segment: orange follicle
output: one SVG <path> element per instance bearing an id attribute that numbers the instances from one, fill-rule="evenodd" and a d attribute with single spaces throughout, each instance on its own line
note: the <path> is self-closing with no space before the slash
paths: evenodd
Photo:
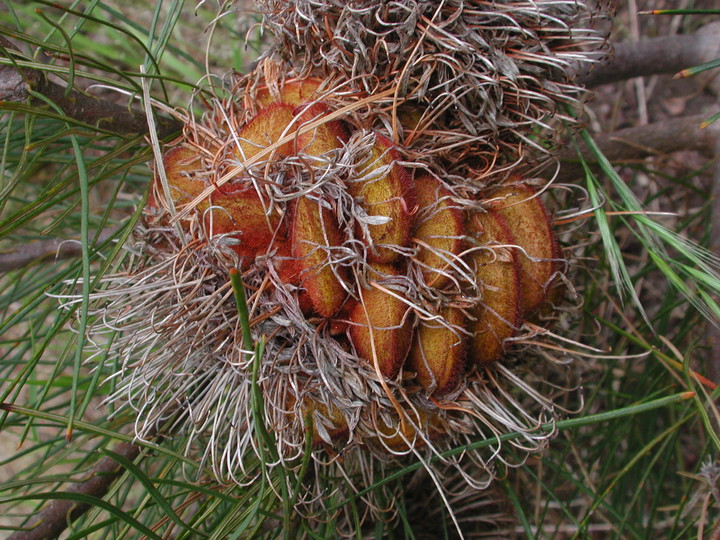
<path id="1" fill-rule="evenodd" d="M 231 245 L 233 249 L 247 264 L 270 245 L 280 224 L 280 218 L 274 214 L 266 215 L 264 203 L 251 183 L 229 183 L 224 186 L 222 191 L 216 191 L 198 205 L 197 209 L 203 219 L 203 225 L 209 236 L 228 235 L 238 241 Z M 200 157 L 194 149 L 184 146 L 178 146 L 167 151 L 162 159 L 173 200 L 176 205 L 188 204 L 209 185 L 210 174 L 204 174 Z"/>
<path id="2" fill-rule="evenodd" d="M 372 245 L 367 257 L 371 262 L 390 263 L 400 259 L 400 253 L 387 246 L 403 247 L 408 245 L 414 220 L 412 214 L 415 203 L 415 194 L 412 180 L 406 169 L 399 164 L 400 154 L 389 139 L 377 134 L 375 143 L 369 155 L 358 164 L 358 180 L 350 183 L 347 188 L 351 195 L 356 198 L 368 215 L 386 219 L 384 223 L 369 225 L 370 240 Z"/>
<path id="3" fill-rule="evenodd" d="M 349 323 L 348 334 L 357 354 L 373 366 L 376 361 L 382 375 L 386 378 L 393 379 L 397 376 L 404 363 L 409 351 L 412 335 L 412 312 L 406 303 L 382 286 L 388 283 L 381 279 L 377 287 L 370 287 L 363 290 L 361 301 L 353 303 L 349 311 Z M 398 274 L 395 269 L 386 265 L 375 265 L 381 273 L 390 276 Z"/>
<path id="4" fill-rule="evenodd" d="M 452 201 L 452 194 L 438 180 L 427 174 L 423 174 L 415 179 L 416 202 L 419 209 L 416 218 L 414 236 L 419 242 L 419 250 L 416 257 L 423 267 L 423 276 L 426 283 L 441 289 L 448 281 L 446 274 L 455 262 L 462 249 L 463 244 L 465 215 Z"/>
<path id="5" fill-rule="evenodd" d="M 295 153 L 303 153 L 315 157 L 321 156 L 341 147 L 349 139 L 347 130 L 341 121 L 333 120 L 325 122 L 321 122 L 317 127 L 299 134 L 295 141 Z M 327 106 L 317 103 L 307 107 L 298 107 L 295 111 L 298 115 L 298 125 L 303 126 L 312 122 L 320 120 L 330 112 Z"/>
<path id="6" fill-rule="evenodd" d="M 346 295 L 342 282 L 345 271 L 343 267 L 333 264 L 330 254 L 331 249 L 341 245 L 343 240 L 332 210 L 307 197 L 299 197 L 294 204 L 290 232 L 291 255 L 297 260 L 296 266 L 301 283 L 310 298 L 314 310 L 323 317 L 331 317 L 341 307 Z"/>
<path id="7" fill-rule="evenodd" d="M 472 355 L 477 363 L 486 364 L 497 360 L 505 351 L 505 341 L 514 335 L 521 321 L 523 291 L 519 278 L 519 263 L 512 247 L 514 240 L 507 224 L 500 214 L 493 212 L 476 214 L 471 221 L 471 226 L 476 229 L 483 248 L 474 253 L 475 274 L 478 285 L 482 287 L 482 303 L 475 309 L 471 343 Z"/>
<path id="8" fill-rule="evenodd" d="M 553 232 L 550 217 L 544 205 L 532 187 L 521 183 L 510 183 L 493 192 L 493 201 L 490 206 L 491 210 L 502 216 L 506 223 L 515 242 L 521 249 L 517 251 L 517 257 L 520 267 L 520 280 L 523 296 L 523 313 L 527 315 L 537 310 L 545 300 L 547 291 L 557 267 L 557 241 Z"/>
<path id="9" fill-rule="evenodd" d="M 323 81 L 317 78 L 306 78 L 304 79 L 296 79 L 285 81 L 281 87 L 273 88 L 267 85 L 259 88 L 255 95 L 255 104 L 260 108 L 264 108 L 274 103 L 284 103 L 296 107 L 304 103 L 312 102 L 321 97 L 321 93 L 319 90 Z"/>
<path id="10" fill-rule="evenodd" d="M 284 136 L 294 132 L 296 128 L 288 126 L 295 122 L 294 106 L 283 103 L 269 104 L 266 108 L 260 110 L 239 132 L 238 136 L 239 146 L 237 150 L 238 157 L 243 161 L 251 158 L 275 144 Z M 278 157 L 286 157 L 293 154 L 293 144 L 288 142 L 273 150 Z"/>
<path id="11" fill-rule="evenodd" d="M 420 321 L 414 337 L 413 344 L 408 358 L 407 367 L 411 370 L 416 372 L 416 379 L 425 390 L 436 395 L 441 395 L 453 389 L 460 379 L 465 367 L 466 347 L 466 340 L 462 331 L 468 320 L 462 310 L 454 307 L 447 307 L 441 311 L 439 320 Z"/>
<path id="12" fill-rule="evenodd" d="M 421 410 L 416 411 L 403 409 L 402 413 L 406 416 L 401 420 L 396 413 L 391 413 L 390 423 L 380 418 L 375 421 L 375 425 L 378 435 L 370 440 L 369 442 L 380 449 L 389 449 L 395 452 L 404 452 L 412 448 L 418 448 L 426 445 L 427 441 L 423 436 L 430 440 L 437 440 L 445 433 L 446 427 L 442 419 L 438 413 Z"/>

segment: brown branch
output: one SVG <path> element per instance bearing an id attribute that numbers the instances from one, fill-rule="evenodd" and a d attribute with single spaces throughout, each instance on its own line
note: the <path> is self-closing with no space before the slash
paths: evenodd
<path id="1" fill-rule="evenodd" d="M 650 156 L 660 156 L 683 150 L 693 150 L 698 151 L 711 158 L 715 156 L 720 138 L 720 120 L 705 128 L 700 127 L 703 121 L 707 120 L 711 114 L 707 114 L 686 117 L 620 130 L 614 133 L 594 135 L 594 140 L 601 151 L 612 164 L 638 162 Z M 575 147 L 568 147 L 557 156 L 562 164 L 557 180 L 563 182 L 572 181 L 585 174 Z M 589 148 L 583 143 L 578 146 L 583 158 L 594 169 L 597 165 L 597 160 Z"/>
<path id="2" fill-rule="evenodd" d="M 693 35 L 679 35 L 654 38 L 631 43 L 614 44 L 614 50 L 606 62 L 585 69 L 577 74 L 577 80 L 581 85 L 591 88 L 636 77 L 660 74 L 674 74 L 684 69 L 702 64 L 720 57 L 720 22 L 715 22 L 705 26 Z"/>
<path id="3" fill-rule="evenodd" d="M 27 523 L 22 530 L 16 530 L 7 540 L 44 540 L 58 537 L 69 525 L 90 509 L 90 505 L 74 501 L 57 499 L 49 502 L 35 515 Z M 106 456 L 102 458 L 91 468 L 87 479 L 82 482 L 73 484 L 67 488 L 66 492 L 93 496 L 101 499 L 108 491 L 113 482 L 124 472 L 124 468 L 110 457 Z M 135 460 L 141 452 L 141 447 L 128 442 L 124 442 L 115 447 L 113 451 L 131 461 Z"/>
<path id="4" fill-rule="evenodd" d="M 57 105 L 66 116 L 101 130 L 126 135 L 148 133 L 147 117 L 143 113 L 74 89 L 67 93 L 67 88 L 50 81 L 46 73 L 38 69 L 17 69 L 11 65 L 1 65 L 0 70 L 0 101 L 13 102 L 30 102 L 33 106 L 49 107 L 43 100 L 33 97 L 31 91 L 40 94 Z M 180 131 L 183 125 L 175 119 L 161 117 L 156 119 L 156 126 L 159 138 L 164 138 Z M 0 37 L 0 44 L 8 53 L 15 49 L 14 45 L 4 38 Z"/>
<path id="5" fill-rule="evenodd" d="M 0 273 L 20 269 L 37 262 L 53 257 L 58 260 L 76 257 L 82 255 L 82 244 L 76 240 L 54 238 L 52 239 L 35 241 L 11 250 L 0 250 Z M 96 245 L 104 243 L 116 233 L 119 228 L 113 227 L 100 231 L 94 241 Z"/>

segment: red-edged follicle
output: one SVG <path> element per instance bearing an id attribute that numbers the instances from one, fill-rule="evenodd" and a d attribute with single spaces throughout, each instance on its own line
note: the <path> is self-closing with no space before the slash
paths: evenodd
<path id="1" fill-rule="evenodd" d="M 296 259 L 296 269 L 302 287 L 306 290 L 315 311 L 323 317 L 330 317 L 337 312 L 345 300 L 346 292 L 343 283 L 346 273 L 344 268 L 333 263 L 329 251 L 341 245 L 343 239 L 332 210 L 315 200 L 303 196 L 294 201 L 289 238 L 292 256 Z"/>
<path id="2" fill-rule="evenodd" d="M 457 262 L 462 249 L 465 232 L 465 215 L 452 200 L 452 194 L 436 179 L 428 174 L 423 174 L 415 178 L 416 202 L 418 209 L 415 219 L 415 228 L 413 236 L 418 245 L 417 260 L 421 263 L 423 276 L 427 285 L 440 289 L 449 281 L 447 274 Z"/>
<path id="3" fill-rule="evenodd" d="M 482 248 L 474 252 L 473 259 L 476 281 L 482 292 L 481 303 L 474 312 L 475 320 L 472 326 L 471 355 L 476 363 L 487 364 L 498 359 L 505 352 L 505 341 L 513 336 L 521 323 L 522 305 L 522 289 L 519 278 L 519 265 L 513 249 L 514 239 L 503 217 L 496 212 L 476 213 L 471 220 L 471 225 L 477 232 Z"/>
<path id="4" fill-rule="evenodd" d="M 401 299 L 402 293 L 387 287 L 388 283 L 381 279 L 376 282 L 376 286 L 365 287 L 361 292 L 361 300 L 353 302 L 349 309 L 349 322 L 348 333 L 352 344 L 358 356 L 367 361 L 372 367 L 377 363 L 380 372 L 387 380 L 396 378 L 408 354 L 412 338 L 412 311 L 406 302 Z M 380 272 L 389 276 L 396 275 L 397 271 L 389 265 L 374 265 Z"/>
<path id="5" fill-rule="evenodd" d="M 528 315 L 537 310 L 545 300 L 547 291 L 551 284 L 551 280 L 557 268 L 557 241 L 553 232 L 551 218 L 545 206 L 534 189 L 526 184 L 518 183 L 509 183 L 492 193 L 492 202 L 489 206 L 490 212 L 496 212 L 503 217 L 518 247 L 517 256 L 520 267 L 519 277 L 523 294 L 523 314 Z"/>
<path id="6" fill-rule="evenodd" d="M 413 214 L 415 203 L 415 195 L 412 178 L 406 169 L 399 163 L 401 156 L 390 140 L 376 133 L 376 139 L 369 156 L 365 156 L 358 164 L 358 178 L 348 184 L 348 191 L 359 203 L 368 215 L 384 219 L 383 223 L 369 225 L 371 245 L 368 254 L 368 261 L 380 263 L 391 263 L 401 258 L 401 253 L 387 246 L 404 247 L 408 245 L 414 221 Z"/>
<path id="7" fill-rule="evenodd" d="M 461 309 L 454 307 L 446 307 L 440 313 L 439 319 L 419 321 L 413 340 L 407 363 L 407 368 L 415 372 L 418 383 L 430 394 L 439 395 L 445 394 L 456 386 L 464 372 L 467 349 L 467 339 L 463 332 L 464 328 L 467 324 L 467 318 Z"/>

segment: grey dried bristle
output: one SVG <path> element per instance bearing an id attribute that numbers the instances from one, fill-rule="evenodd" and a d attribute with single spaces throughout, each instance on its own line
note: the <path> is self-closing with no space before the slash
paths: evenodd
<path id="1" fill-rule="evenodd" d="M 267 316 L 253 327 L 254 336 L 268 336 L 258 378 L 264 406 L 259 419 L 274 433 L 278 461 L 266 464 L 270 468 L 278 466 L 298 472 L 306 446 L 303 404 L 309 399 L 317 404 L 312 412 L 316 440 L 311 457 L 321 479 L 338 478 L 330 492 L 317 483 L 297 503 L 296 512 L 314 516 L 332 501 L 343 499 L 384 477 L 386 469 L 407 454 L 422 461 L 437 486 L 439 497 L 444 497 L 444 476 L 460 477 L 474 490 L 486 488 L 494 477 L 495 462 L 541 450 L 552 434 L 537 427 L 554 418 L 553 404 L 540 384 L 531 387 L 502 365 L 472 378 L 446 411 L 419 393 L 409 395 L 395 381 L 385 381 L 418 429 L 407 439 L 411 447 L 398 450 L 398 436 L 376 426 L 380 421 L 389 426 L 397 415 L 373 369 L 341 346 L 324 330 L 308 322 L 297 310 L 296 302 L 283 287 L 267 287 L 269 271 L 266 261 L 259 261 L 243 276 L 250 294 L 251 317 Z M 128 273 L 106 276 L 90 300 L 94 304 L 88 334 L 94 351 L 87 363 L 103 356 L 103 366 L 118 365 L 120 371 L 109 375 L 116 388 L 107 401 L 116 403 L 116 415 L 131 410 L 135 419 L 135 436 L 145 440 L 172 420 L 172 437 L 185 437 L 185 453 L 224 483 L 246 484 L 255 480 L 257 459 L 264 459 L 258 448 L 258 427 L 252 413 L 252 358 L 242 340 L 236 306 L 222 261 L 231 259 L 220 238 L 206 238 L 199 227 L 191 233 L 196 238 L 184 246 L 172 227 L 139 227 L 128 249 L 137 254 Z M 385 509 L 397 495 L 394 488 L 384 488 L 382 503 L 373 500 L 380 492 L 366 494 L 366 517 L 388 519 Z M 429 464 L 428 459 L 447 450 L 479 440 L 489 440 L 488 446 Z M 339 532 L 352 538 L 357 520 L 349 514 L 338 519 Z M 323 410 L 340 410 L 349 428 L 341 434 Z M 442 423 L 443 432 L 434 437 L 424 420 L 429 413 Z M 81 296 L 71 295 L 62 298 L 67 309 L 83 301 Z M 501 444 L 500 435 L 517 432 L 518 438 Z M 333 460 L 330 447 L 342 453 L 342 461 Z"/>
<path id="2" fill-rule="evenodd" d="M 235 266 L 226 237 L 206 237 L 201 227 L 193 226 L 187 239 L 179 238 L 174 228 L 150 224 L 138 228 L 128 249 L 137 254 L 125 273 L 104 277 L 92 299 L 88 336 L 94 350 L 87 363 L 103 358 L 102 366 L 118 366 L 120 371 L 106 374 L 116 388 L 107 401 L 114 403 L 116 414 L 133 414 L 135 435 L 142 440 L 161 430 L 176 440 L 186 439 L 184 452 L 223 483 L 247 484 L 256 480 L 258 460 L 268 459 L 260 450 L 258 418 L 274 435 L 278 459 L 266 465 L 298 471 L 306 448 L 305 416 L 310 413 L 315 431 L 311 458 L 323 481 L 337 477 L 330 490 L 311 483 L 311 491 L 297 501 L 296 512 L 307 516 L 318 515 L 334 501 L 344 500 L 383 477 L 385 468 L 407 457 L 426 461 L 446 450 L 480 440 L 490 440 L 489 446 L 440 460 L 444 471 L 451 469 L 462 475 L 472 465 L 473 474 L 464 478 L 474 488 L 485 488 L 493 478 L 496 461 L 541 450 L 551 434 L 537 429 L 542 422 L 554 420 L 553 404 L 541 386 L 520 383 L 512 371 L 502 366 L 473 375 L 472 382 L 458 392 L 451 408 L 444 409 L 420 393 L 408 394 L 398 381 L 382 381 L 407 413 L 407 422 L 418 425 L 407 438 L 410 447 L 398 448 L 398 435 L 378 424 L 397 425 L 397 413 L 374 369 L 329 335 L 329 329 L 308 321 L 298 308 L 297 299 L 286 287 L 271 285 L 277 280 L 270 257 L 258 259 L 243 276 L 249 295 L 254 339 L 268 336 L 258 378 L 264 404 L 259 417 L 253 415 L 252 357 L 243 338 L 226 268 Z M 375 490 L 364 497 L 363 519 L 388 519 L 385 507 L 395 508 L 396 487 L 384 489 L 381 502 Z M 338 531 L 352 537 L 357 520 L 345 507 L 338 519 Z M 426 420 L 429 414 L 442 424 L 442 432 L 434 435 Z M 337 421 L 327 411 L 339 411 L 348 428 L 338 433 Z M 427 465 L 442 496 L 442 476 Z M 67 308 L 82 301 L 82 296 L 70 295 L 65 299 Z M 519 433 L 519 438 L 500 444 L 500 435 Z M 342 455 L 342 463 L 332 458 L 334 451 Z"/>
<path id="3" fill-rule="evenodd" d="M 541 135 L 554 115 L 571 124 L 575 121 L 564 109 L 565 104 L 575 108 L 581 89 L 572 82 L 572 74 L 583 64 L 596 61 L 604 52 L 605 36 L 594 28 L 600 11 L 595 0 L 528 0 L 512 1 L 450 0 L 413 0 L 391 1 L 367 0 L 258 0 L 266 25 L 276 36 L 275 52 L 296 66 L 300 73 L 351 81 L 351 86 L 372 95 L 392 87 L 396 91 L 387 99 L 384 114 L 376 115 L 375 122 L 385 123 L 409 151 L 417 150 L 419 160 L 442 157 L 461 174 L 473 169 L 483 171 L 492 163 L 514 162 L 527 146 L 546 153 L 552 144 Z"/>

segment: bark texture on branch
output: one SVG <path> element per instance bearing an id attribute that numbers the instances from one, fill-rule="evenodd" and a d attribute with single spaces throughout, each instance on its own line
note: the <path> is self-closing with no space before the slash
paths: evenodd
<path id="1" fill-rule="evenodd" d="M 46 73 L 37 69 L 17 69 L 11 65 L 0 65 L 0 102 L 25 102 L 29 100 L 32 105 L 40 107 L 49 107 L 44 101 L 32 97 L 31 91 L 41 94 L 57 105 L 67 117 L 104 131 L 109 131 L 123 135 L 144 134 L 148 132 L 147 118 L 143 112 L 128 108 L 74 89 L 67 93 L 67 88 L 50 81 Z M 162 139 L 181 130 L 182 125 L 178 120 L 160 117 L 155 120 L 158 137 Z M 0 36 L 0 44 L 7 50 L 16 49 L 11 43 Z"/>
<path id="2" fill-rule="evenodd" d="M 705 128 L 700 127 L 703 122 L 708 119 L 711 113 L 674 119 L 656 123 L 624 129 L 613 133 L 594 135 L 594 140 L 601 151 L 613 164 L 639 161 L 651 156 L 667 155 L 682 150 L 692 150 L 697 151 L 710 158 L 714 157 L 720 140 L 720 120 Z M 562 165 L 557 180 L 564 182 L 572 181 L 585 174 L 575 147 L 568 147 L 557 156 Z M 579 142 L 579 148 L 584 160 L 594 168 L 597 160 L 586 144 Z"/>
<path id="3" fill-rule="evenodd" d="M 0 250 L 0 272 L 6 272 L 23 268 L 35 262 L 54 257 L 56 261 L 80 256 L 82 252 L 82 244 L 77 240 L 71 240 L 55 238 L 28 243 L 11 250 Z M 113 227 L 101 231 L 94 240 L 97 245 L 104 242 L 117 232 L 117 228 Z M 91 234 L 91 242 L 93 237 Z"/>
<path id="4" fill-rule="evenodd" d="M 45 540 L 58 537 L 70 524 L 89 510 L 90 505 L 68 500 L 51 500 L 36 514 L 30 519 L 23 529 L 13 533 L 7 540 Z M 100 498 L 106 494 L 114 481 L 124 472 L 124 468 L 111 458 L 106 456 L 100 459 L 90 470 L 88 477 L 85 481 L 71 485 L 65 492 L 89 495 Z M 113 451 L 131 461 L 135 460 L 139 455 L 141 450 L 139 446 L 126 442 L 118 445 Z"/>
<path id="5" fill-rule="evenodd" d="M 636 42 L 614 44 L 612 53 L 605 62 L 584 69 L 577 74 L 577 80 L 582 85 L 591 88 L 636 77 L 660 74 L 675 74 L 682 70 L 708 62 L 720 57 L 720 21 L 704 26 L 694 34 L 669 36 L 648 39 Z"/>

